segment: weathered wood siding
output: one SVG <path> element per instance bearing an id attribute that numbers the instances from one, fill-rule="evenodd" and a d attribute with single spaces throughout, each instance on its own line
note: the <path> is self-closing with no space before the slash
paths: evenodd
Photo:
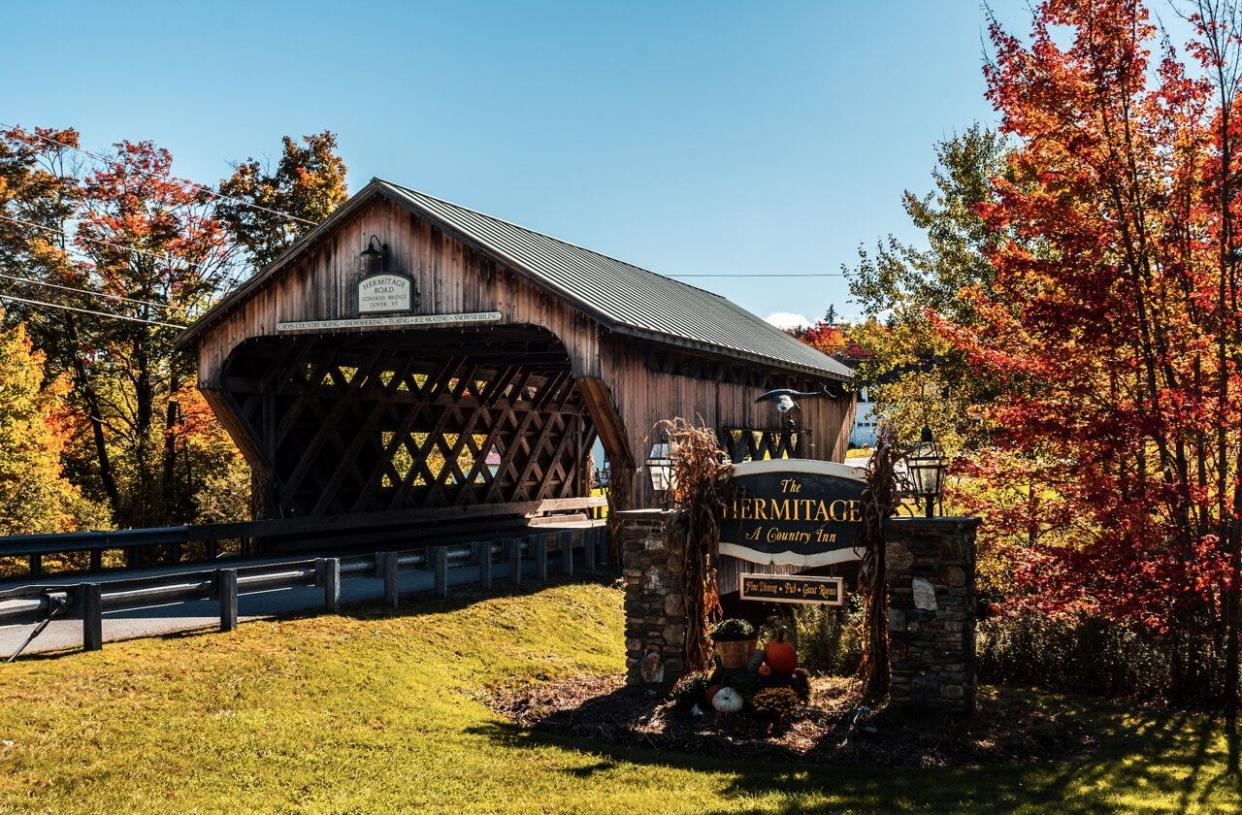
<path id="1" fill-rule="evenodd" d="M 653 429 L 660 420 L 682 416 L 718 431 L 723 426 L 736 426 L 762 430 L 780 430 L 780 420 L 772 402 L 754 404 L 756 397 L 770 388 L 789 387 L 810 391 L 821 387 L 826 381 L 795 373 L 783 374 L 775 370 L 763 372 L 763 383 L 737 383 L 698 376 L 669 373 L 651 369 L 649 349 L 624 337 L 606 335 L 603 342 L 602 378 L 610 387 L 625 426 L 630 449 L 640 464 L 656 439 Z M 802 426 L 811 430 L 809 446 L 803 452 L 804 457 L 832 461 L 844 461 L 855 410 L 853 396 L 839 399 L 811 398 L 799 400 Z M 654 498 L 649 489 L 649 478 L 635 479 L 635 506 L 650 505 Z"/>
<path id="2" fill-rule="evenodd" d="M 499 310 L 504 324 L 541 326 L 556 335 L 565 346 L 575 378 L 597 384 L 589 392 L 592 417 L 614 461 L 626 456 L 639 467 L 652 443 L 652 428 L 659 420 L 679 416 L 697 419 L 716 430 L 724 424 L 770 430 L 778 427 L 777 413 L 770 403 L 754 405 L 755 397 L 770 387 L 818 388 L 828 381 L 774 368 L 764 370 L 735 360 L 722 368 L 699 359 L 680 367 L 681 351 L 662 349 L 607 331 L 598 322 L 514 271 L 400 207 L 382 199 L 372 202 L 320 239 L 308 251 L 203 334 L 198 346 L 200 384 L 220 417 L 254 464 L 257 455 L 220 381 L 227 357 L 239 344 L 254 337 L 277 336 L 277 322 L 357 317 L 356 286 L 364 271 L 359 255 L 372 233 L 389 247 L 389 270 L 408 274 L 416 283 L 421 299 L 417 315 Z M 854 411 L 853 397 L 800 399 L 802 424 L 813 431 L 807 457 L 843 461 Z M 653 501 L 645 474 L 633 478 L 626 506 L 641 506 Z M 615 405 L 616 435 L 610 434 L 609 402 Z M 615 449 L 622 437 L 627 449 Z"/>
<path id="3" fill-rule="evenodd" d="M 389 246 L 390 270 L 408 274 L 416 283 L 422 299 L 414 314 L 437 314 L 499 310 L 505 324 L 533 324 L 549 329 L 565 343 L 576 376 L 598 375 L 599 325 L 538 287 L 392 203 L 378 199 L 326 235 L 293 264 L 205 333 L 199 345 L 199 379 L 204 388 L 215 387 L 227 355 L 245 339 L 276 335 L 279 322 L 352 318 L 357 316 L 356 287 L 364 272 L 360 254 L 372 233 Z"/>

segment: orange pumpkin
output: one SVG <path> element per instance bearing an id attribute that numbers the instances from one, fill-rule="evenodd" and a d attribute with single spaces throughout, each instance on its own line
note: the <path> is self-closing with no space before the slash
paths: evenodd
<path id="1" fill-rule="evenodd" d="M 796 650 L 793 645 L 784 639 L 785 632 L 783 628 L 776 634 L 776 639 L 768 642 L 765 648 L 766 662 L 774 673 L 786 675 L 792 674 L 797 668 L 798 662 Z"/>
<path id="2" fill-rule="evenodd" d="M 772 672 L 771 666 L 766 662 L 761 663 L 758 669 L 758 675 L 765 678 L 771 676 Z"/>

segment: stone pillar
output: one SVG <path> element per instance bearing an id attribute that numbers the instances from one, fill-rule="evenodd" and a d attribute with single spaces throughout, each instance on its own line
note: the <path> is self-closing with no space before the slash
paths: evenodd
<path id="1" fill-rule="evenodd" d="M 672 684 L 685 672 L 684 649 L 686 625 L 682 577 L 685 547 L 684 537 L 672 524 L 674 513 L 662 510 L 649 509 L 617 512 L 625 591 L 627 679 L 628 684 Z"/>
<path id="2" fill-rule="evenodd" d="M 890 657 L 892 670 L 891 703 L 897 707 L 973 712 L 976 699 L 975 657 L 975 534 L 979 518 L 903 518 L 892 520 L 885 525 Z"/>

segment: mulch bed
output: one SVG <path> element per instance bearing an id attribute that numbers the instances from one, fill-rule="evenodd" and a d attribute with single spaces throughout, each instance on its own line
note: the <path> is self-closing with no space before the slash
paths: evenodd
<path id="1" fill-rule="evenodd" d="M 871 711 L 861 706 L 856 681 L 838 678 L 813 678 L 811 703 L 793 719 L 774 726 L 746 716 L 722 716 L 712 711 L 699 715 L 680 709 L 662 694 L 625 685 L 622 675 L 610 675 L 515 683 L 493 689 L 489 701 L 493 708 L 526 729 L 620 746 L 638 746 L 685 753 L 808 763 L 938 767 L 1024 763 L 1050 759 L 1069 759 L 1090 752 L 1093 746 L 1088 727 L 1069 709 L 1047 709 L 1032 698 L 980 690 L 978 712 L 968 719 L 946 715 L 911 715 L 889 710 Z"/>

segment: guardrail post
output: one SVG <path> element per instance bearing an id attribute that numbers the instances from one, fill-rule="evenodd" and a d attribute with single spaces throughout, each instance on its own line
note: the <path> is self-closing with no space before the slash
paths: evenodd
<path id="1" fill-rule="evenodd" d="M 339 558 L 328 558 L 323 561 L 323 582 L 325 598 L 325 611 L 330 614 L 338 614 L 340 596 L 341 566 Z"/>
<path id="2" fill-rule="evenodd" d="M 610 537 L 610 528 L 606 526 L 597 527 L 593 545 L 597 547 L 597 564 L 607 569 L 612 562 L 612 556 Z"/>
<path id="3" fill-rule="evenodd" d="M 591 527 L 583 530 L 584 566 L 584 570 L 589 573 L 594 573 L 596 570 L 596 540 L 595 527 Z"/>
<path id="4" fill-rule="evenodd" d="M 169 545 L 169 562 L 174 565 L 180 563 L 182 556 L 182 547 L 181 543 L 176 542 Z"/>
<path id="5" fill-rule="evenodd" d="M 92 549 L 89 554 L 90 558 L 89 570 L 93 572 L 97 572 L 102 570 L 102 555 L 103 553 L 101 549 Z"/>
<path id="6" fill-rule="evenodd" d="M 485 541 L 474 544 L 476 548 L 475 557 L 479 571 L 479 577 L 478 581 L 481 589 L 485 591 L 490 590 L 492 581 L 492 568 L 491 545 L 491 541 Z"/>
<path id="7" fill-rule="evenodd" d="M 520 588 L 522 580 L 522 539 L 517 538 L 508 540 L 510 568 L 510 576 L 512 585 L 514 589 Z"/>
<path id="8" fill-rule="evenodd" d="M 224 632 L 229 632 L 236 629 L 238 622 L 238 575 L 236 569 L 222 569 L 217 572 L 218 578 L 218 585 L 217 589 L 220 611 L 220 629 Z"/>
<path id="9" fill-rule="evenodd" d="M 209 561 L 214 561 L 218 558 L 219 548 L 218 539 L 212 538 L 205 541 L 205 549 L 206 559 Z"/>
<path id="10" fill-rule="evenodd" d="M 29 574 L 33 577 L 41 575 L 43 571 L 42 564 L 42 555 L 38 554 L 34 554 L 29 557 Z"/>
<path id="11" fill-rule="evenodd" d="M 571 530 L 561 531 L 559 538 L 562 557 L 562 571 L 565 576 L 572 576 L 574 573 L 574 557 L 575 539 L 579 533 Z"/>
<path id="12" fill-rule="evenodd" d="M 85 651 L 97 651 L 102 649 L 103 642 L 102 625 L 102 589 L 99 584 L 87 583 L 78 585 L 78 601 L 80 605 L 83 624 L 83 646 Z"/>
<path id="13" fill-rule="evenodd" d="M 434 548 L 434 564 L 435 596 L 442 598 L 447 597 L 448 593 L 447 570 L 448 566 L 447 559 L 448 552 L 446 546 L 439 546 Z"/>
<path id="14" fill-rule="evenodd" d="M 399 553 L 394 551 L 382 553 L 381 559 L 384 584 L 384 604 L 391 609 L 396 610 L 399 606 Z"/>
<path id="15" fill-rule="evenodd" d="M 541 583 L 547 582 L 548 576 L 547 556 L 548 552 L 547 536 L 541 534 L 536 539 L 534 545 L 535 553 L 536 575 L 536 580 Z"/>

